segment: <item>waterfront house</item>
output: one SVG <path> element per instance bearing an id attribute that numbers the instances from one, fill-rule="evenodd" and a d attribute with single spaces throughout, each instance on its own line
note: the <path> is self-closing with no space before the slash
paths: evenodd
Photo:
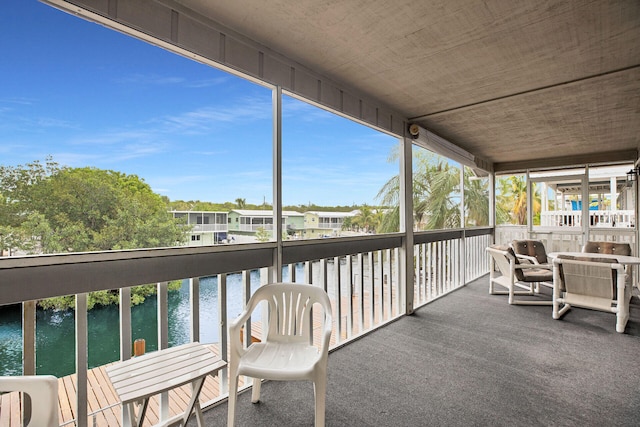
<path id="1" fill-rule="evenodd" d="M 187 246 L 196 246 L 218 244 L 228 239 L 228 212 L 204 211 L 171 211 L 171 212 L 174 218 L 183 220 L 185 225 L 189 230 L 187 241 Z"/>
<path id="2" fill-rule="evenodd" d="M 256 232 L 261 229 L 270 232 L 268 233 L 271 237 L 273 228 L 274 230 L 273 210 L 258 210 L 236 209 L 230 211 L 228 215 L 229 219 L 229 231 L 238 235 L 255 236 Z M 300 232 L 303 227 L 304 214 L 293 211 L 282 211 L 282 230 L 288 234 L 293 235 Z"/>
<path id="3" fill-rule="evenodd" d="M 602 336 L 616 333 L 582 322 L 571 324 L 572 338 L 551 328 L 539 335 L 537 309 L 469 303 L 463 307 L 486 308 L 461 322 L 460 304 L 422 307 L 480 279 L 486 287 L 489 264 L 484 248 L 522 236 L 543 239 L 549 251 L 576 249 L 589 240 L 629 241 L 638 255 L 637 214 L 640 80 L 640 4 L 636 1 L 569 2 L 457 1 L 290 1 L 285 12 L 279 4 L 257 0 L 210 2 L 199 0 L 45 0 L 53 6 L 205 64 L 227 70 L 273 90 L 274 206 L 271 224 L 262 216 L 262 225 L 283 230 L 281 127 L 283 94 L 332 111 L 398 138 L 400 227 L 397 232 L 366 236 L 286 241 L 276 232 L 273 241 L 241 245 L 146 249 L 0 259 L 0 304 L 23 304 L 23 373 L 32 375 L 36 369 L 35 300 L 60 295 L 76 295 L 76 375 L 70 380 L 63 422 L 75 419 L 78 426 L 107 425 L 120 417 L 118 402 L 101 401 L 101 385 L 87 368 L 87 292 L 120 289 L 120 358 L 130 358 L 132 344 L 130 286 L 158 282 L 158 348 L 168 347 L 167 281 L 187 278 L 193 295 L 198 295 L 200 277 L 219 276 L 220 343 L 214 344 L 220 356 L 227 359 L 226 324 L 235 313 L 226 313 L 226 275 L 241 274 L 243 289 L 250 293 L 250 271 L 260 270 L 265 281 L 304 281 L 328 288 L 334 305 L 333 355 L 359 343 L 375 343 L 368 352 L 343 360 L 354 380 L 367 378 L 357 389 L 330 389 L 329 405 L 352 409 L 355 417 L 344 421 L 336 409 L 334 424 L 366 425 L 367 415 L 375 412 L 377 425 L 400 425 L 416 412 L 422 421 L 441 425 L 520 424 L 636 425 L 639 415 L 637 384 L 640 366 L 632 361 L 639 351 L 637 319 L 630 322 L 629 334 L 617 336 L 614 345 L 600 346 Z M 468 195 L 462 185 L 466 167 L 484 169 L 491 193 L 487 199 L 489 226 L 465 227 L 465 204 L 460 204 L 460 224 L 447 230 L 413 231 L 414 199 L 412 153 L 427 148 L 451 160 L 460 171 L 460 199 Z M 613 165 L 624 166 L 633 204 L 628 227 L 606 227 L 577 218 L 546 225 L 537 224 L 533 200 L 535 173 L 552 170 L 579 185 L 581 218 L 590 216 L 592 170 Z M 502 177 L 522 177 L 523 219 L 518 225 L 496 223 L 496 189 Z M 225 371 L 211 381 L 216 391 L 202 405 L 208 408 L 227 398 Z M 191 341 L 200 340 L 200 306 L 194 297 L 188 318 Z M 415 337 L 432 327 L 453 332 L 437 343 Z M 402 328 L 382 337 L 366 334 L 374 328 L 384 328 L 400 317 Z M 587 359 L 599 368 L 584 379 L 585 359 L 596 347 L 601 357 Z M 608 208 L 623 209 L 611 200 L 622 197 L 616 174 Z M 169 411 L 168 399 L 161 399 L 156 417 L 163 418 Z M 484 346 L 476 346 L 471 324 L 482 332 Z M 500 298 L 474 291 L 471 302 Z M 392 347 L 393 353 L 381 360 L 375 347 Z M 394 376 L 379 375 L 381 362 Z M 297 264 L 304 264 L 304 278 L 294 272 Z M 559 347 L 568 357 L 552 357 Z M 495 368 L 489 373 L 482 370 L 485 362 Z M 628 361 L 621 374 L 619 360 Z M 461 365 L 466 375 L 455 375 Z"/>
<path id="4" fill-rule="evenodd" d="M 318 238 L 337 237 L 341 235 L 345 218 L 352 218 L 357 215 L 357 211 L 345 212 L 334 212 L 312 211 L 304 212 L 304 229 L 303 236 L 306 238 Z"/>

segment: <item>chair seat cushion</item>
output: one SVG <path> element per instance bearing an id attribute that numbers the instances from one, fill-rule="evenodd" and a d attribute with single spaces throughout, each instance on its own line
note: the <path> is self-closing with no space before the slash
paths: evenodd
<path id="1" fill-rule="evenodd" d="M 553 273 L 550 269 L 535 268 L 530 269 L 515 269 L 521 271 L 523 277 L 522 281 L 529 282 L 549 282 L 553 281 Z"/>
<path id="2" fill-rule="evenodd" d="M 256 378 L 279 380 L 298 379 L 306 373 L 311 375 L 313 368 L 320 358 L 320 355 L 316 347 L 302 343 L 287 343 L 269 342 L 267 343 L 255 343 L 251 345 L 243 356 L 240 362 L 238 371 L 240 375 L 244 375 Z"/>
<path id="3" fill-rule="evenodd" d="M 529 282 L 553 282 L 553 274 L 552 270 L 543 268 L 516 268 L 514 273 L 518 281 Z M 506 250 L 514 259 L 515 264 L 521 264 L 514 251 L 510 246 Z"/>

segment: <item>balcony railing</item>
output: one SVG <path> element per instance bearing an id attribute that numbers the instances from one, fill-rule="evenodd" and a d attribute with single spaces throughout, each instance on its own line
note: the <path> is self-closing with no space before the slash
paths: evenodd
<path id="1" fill-rule="evenodd" d="M 607 210 L 589 210 L 589 226 L 629 228 L 635 226 L 635 215 L 633 210 L 619 210 L 615 211 Z M 541 212 L 540 216 L 541 226 L 546 227 L 559 227 L 563 226 L 580 227 L 582 224 L 582 211 L 576 210 L 566 210 L 562 211 L 553 211 Z"/>
<path id="2" fill-rule="evenodd" d="M 318 228 L 323 229 L 338 229 L 338 230 L 342 228 L 342 224 L 334 223 L 319 223 L 318 226 Z"/>
<path id="3" fill-rule="evenodd" d="M 195 224 L 197 225 L 192 225 L 192 232 L 215 232 L 217 231 L 224 232 L 228 231 L 228 225 L 226 224 Z"/>
<path id="4" fill-rule="evenodd" d="M 546 228 L 540 227 L 536 227 L 530 232 L 527 226 L 505 225 L 500 225 L 495 227 L 495 242 L 499 244 L 507 244 L 513 240 L 528 239 L 534 239 L 543 241 L 547 252 L 568 251 L 580 251 L 587 239 L 591 241 L 600 241 L 623 242 L 630 243 L 633 249 L 635 246 L 635 229 L 619 227 L 614 228 L 594 227 L 589 228 L 589 234 L 586 238 L 581 227 L 552 227 Z"/>
<path id="5" fill-rule="evenodd" d="M 76 295 L 75 340 L 77 349 L 87 349 L 87 295 L 91 291 L 119 289 L 120 298 L 120 354 L 122 359 L 130 358 L 132 341 L 130 286 L 157 282 L 158 348 L 168 348 L 168 281 L 188 278 L 190 294 L 190 341 L 199 341 L 201 335 L 199 290 L 200 278 L 214 276 L 218 278 L 218 342 L 212 344 L 218 354 L 227 361 L 227 320 L 238 313 L 227 313 L 228 294 L 227 279 L 232 274 L 241 274 L 243 302 L 250 298 L 253 271 L 258 270 L 260 284 L 278 279 L 273 259 L 282 259 L 283 280 L 310 283 L 324 288 L 330 295 L 334 312 L 332 347 L 341 345 L 406 313 L 406 291 L 413 292 L 414 306 L 423 305 L 488 272 L 488 262 L 484 248 L 492 242 L 492 229 L 425 232 L 414 235 L 413 255 L 414 263 L 406 263 L 406 236 L 400 233 L 376 236 L 362 236 L 328 240 L 283 242 L 280 249 L 275 242 L 222 246 L 156 249 L 6 258 L 0 259 L 0 305 L 18 303 L 23 304 L 23 370 L 25 374 L 35 374 L 35 300 L 64 295 Z M 78 426 L 92 425 L 95 419 L 100 426 L 102 408 L 98 407 L 89 398 L 87 351 L 78 351 L 76 355 L 76 397 L 76 407 L 60 422 L 67 423 L 75 419 Z M 211 405 L 227 395 L 227 371 L 221 371 L 215 381 L 218 394 L 203 405 Z M 408 289 L 403 278 L 408 265 L 415 265 L 413 272 L 408 275 L 416 285 Z M 168 399 L 161 400 L 159 405 L 169 406 Z"/>
<path id="6" fill-rule="evenodd" d="M 242 231 L 257 231 L 262 228 L 263 229 L 268 231 L 273 230 L 273 224 L 240 224 L 239 226 L 239 230 Z"/>

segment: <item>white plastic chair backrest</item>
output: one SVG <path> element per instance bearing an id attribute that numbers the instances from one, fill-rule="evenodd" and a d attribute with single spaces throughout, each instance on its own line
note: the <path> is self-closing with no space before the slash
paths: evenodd
<path id="1" fill-rule="evenodd" d="M 58 381 L 55 376 L 47 375 L 35 375 L 33 376 L 4 376 L 0 377 L 0 391 L 5 392 L 9 392 L 18 391 L 28 395 L 31 400 L 31 411 L 30 420 L 27 426 L 42 427 L 59 427 L 58 408 Z M 29 414 L 25 414 L 25 419 L 29 419 Z"/>
<path id="2" fill-rule="evenodd" d="M 624 274 L 623 267 L 618 264 L 561 259 L 556 263 L 561 264 L 565 290 L 570 293 L 608 299 L 614 299 L 615 295 L 617 277 Z M 614 277 L 613 269 L 617 269 L 617 273 Z M 616 276 L 616 281 L 613 280 Z"/>
<path id="3" fill-rule="evenodd" d="M 306 284 L 274 283 L 259 287 L 250 300 L 248 308 L 250 312 L 262 301 L 268 301 L 269 309 L 269 323 L 267 341 L 278 342 L 297 342 L 312 343 L 312 338 L 312 310 L 313 304 L 320 304 L 324 312 L 325 323 L 331 319 L 331 307 L 329 299 L 326 293 L 322 288 Z M 323 348 L 326 343 L 322 343 Z"/>

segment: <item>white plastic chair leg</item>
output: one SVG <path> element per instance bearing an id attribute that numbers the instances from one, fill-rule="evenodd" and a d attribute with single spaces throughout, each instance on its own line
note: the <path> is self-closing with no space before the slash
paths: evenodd
<path id="1" fill-rule="evenodd" d="M 318 378 L 314 383 L 315 407 L 315 427 L 324 427 L 325 423 L 325 417 L 326 395 L 326 382 L 325 378 Z"/>
<path id="2" fill-rule="evenodd" d="M 235 369 L 232 373 L 230 368 L 230 382 L 229 386 L 228 409 L 228 421 L 227 423 L 228 427 L 233 427 L 235 420 L 235 409 L 237 397 L 238 381 L 237 371 Z"/>
<path id="3" fill-rule="evenodd" d="M 260 399 L 260 397 L 261 379 L 257 378 L 253 378 L 252 395 L 252 400 L 251 398 L 252 403 L 258 403 Z"/>

